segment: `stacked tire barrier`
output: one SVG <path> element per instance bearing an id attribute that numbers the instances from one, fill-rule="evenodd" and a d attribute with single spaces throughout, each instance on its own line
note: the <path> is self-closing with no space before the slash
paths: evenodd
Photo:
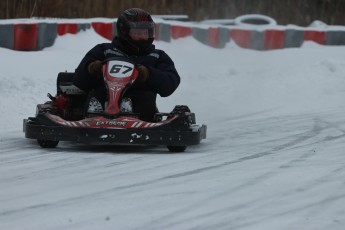
<path id="1" fill-rule="evenodd" d="M 261 25 L 246 25 L 245 20 L 253 21 L 253 18 L 242 18 L 242 22 L 235 25 L 226 26 L 222 25 L 203 25 L 195 23 L 183 22 L 176 22 L 160 20 L 156 23 L 156 40 L 170 42 L 177 39 L 188 37 L 192 37 L 197 41 L 214 48 L 224 48 L 228 42 L 235 42 L 239 47 L 257 50 L 267 50 L 299 47 L 306 41 L 312 41 L 322 45 L 345 45 L 345 27 L 332 27 L 321 29 L 305 28 L 293 26 L 262 25 L 262 22 L 257 22 Z M 85 30 L 92 29 L 106 39 L 111 40 L 116 34 L 116 20 L 100 21 L 95 19 L 85 22 L 75 21 L 53 22 L 50 20 L 41 20 L 38 22 L 30 22 L 29 18 L 25 23 L 21 22 L 11 21 L 2 20 L 0 24 L 0 47 L 21 51 L 36 51 L 53 45 L 56 38 L 67 34 L 75 34 Z"/>

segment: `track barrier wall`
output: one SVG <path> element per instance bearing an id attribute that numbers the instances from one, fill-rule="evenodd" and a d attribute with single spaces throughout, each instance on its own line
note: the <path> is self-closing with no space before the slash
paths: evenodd
<path id="1" fill-rule="evenodd" d="M 96 33 L 97 33 L 103 37 L 111 41 L 114 36 L 114 30 L 116 27 L 115 28 L 114 23 L 110 23 L 96 22 L 92 22 L 91 24 L 93 29 L 94 29 Z"/>
<path id="2" fill-rule="evenodd" d="M 15 24 L 14 27 L 14 50 L 25 51 L 39 50 L 38 49 L 38 25 L 36 24 Z"/>
<path id="3" fill-rule="evenodd" d="M 13 50 L 14 48 L 14 25 L 12 24 L 7 24 L 3 25 L 0 25 L 0 47 L 8 48 Z"/>
<path id="4" fill-rule="evenodd" d="M 186 22 L 180 22 L 166 21 L 162 20 L 156 23 L 156 41 L 172 42 L 177 39 L 188 37 L 192 37 L 197 41 L 208 46 L 219 49 L 224 48 L 228 42 L 234 42 L 240 47 L 248 49 L 261 50 L 266 50 L 301 47 L 305 41 L 312 41 L 322 45 L 345 45 L 345 27 L 337 27 L 338 29 L 317 29 L 297 27 L 295 28 L 279 26 L 275 27 L 259 28 L 242 26 L 202 25 L 194 24 Z M 19 23 L 14 22 L 6 24 L 6 20 L 2 20 L 0 26 L 0 47 L 21 51 L 37 51 L 53 45 L 56 38 L 67 34 L 75 34 L 85 30 L 92 29 L 101 36 L 110 40 L 116 35 L 116 20 L 106 22 L 100 21 L 80 22 L 78 21 L 74 22 L 72 18 L 70 22 L 56 22 L 46 21 Z"/>
<path id="5" fill-rule="evenodd" d="M 38 23 L 38 30 L 37 35 L 38 33 L 37 42 L 37 48 L 38 50 L 42 50 L 43 48 L 52 46 L 53 45 L 58 34 L 57 33 L 57 24 L 51 23 Z"/>

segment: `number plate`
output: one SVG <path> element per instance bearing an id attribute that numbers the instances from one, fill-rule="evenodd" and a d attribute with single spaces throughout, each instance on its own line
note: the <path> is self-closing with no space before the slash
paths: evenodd
<path id="1" fill-rule="evenodd" d="M 132 63 L 124 62 L 126 61 L 113 60 L 108 63 L 108 68 L 107 70 L 110 76 L 119 78 L 123 78 L 130 77 L 132 74 L 134 69 L 134 65 Z"/>

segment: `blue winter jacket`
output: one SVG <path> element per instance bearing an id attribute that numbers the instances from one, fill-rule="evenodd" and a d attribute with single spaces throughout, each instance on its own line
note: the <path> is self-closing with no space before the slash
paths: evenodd
<path id="1" fill-rule="evenodd" d="M 88 64 L 96 60 L 102 61 L 112 57 L 122 57 L 124 56 L 129 58 L 137 64 L 140 64 L 146 66 L 150 72 L 149 78 L 142 84 L 136 84 L 133 86 L 140 90 L 149 90 L 163 97 L 166 97 L 172 94 L 178 86 L 180 82 L 180 77 L 171 59 L 164 51 L 157 49 L 152 45 L 147 49 L 136 54 L 125 48 L 125 46 L 115 37 L 111 43 L 106 43 L 98 44 L 87 53 L 75 71 L 74 84 L 81 89 L 88 92 L 100 85 L 100 80 L 88 73 L 87 68 Z"/>

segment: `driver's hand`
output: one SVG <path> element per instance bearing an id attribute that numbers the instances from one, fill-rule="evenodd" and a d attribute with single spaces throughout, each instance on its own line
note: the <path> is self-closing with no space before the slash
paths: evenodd
<path id="1" fill-rule="evenodd" d="M 140 65 L 137 65 L 137 69 L 139 73 L 138 77 L 137 77 L 136 81 L 140 82 L 144 82 L 148 79 L 150 72 L 149 74 L 149 70 L 146 66 L 142 65 L 138 64 Z"/>
<path id="2" fill-rule="evenodd" d="M 90 75 L 94 76 L 98 78 L 102 78 L 103 77 L 102 66 L 102 62 L 98 60 L 97 60 L 95 61 L 94 61 L 90 63 L 89 64 L 87 69 Z"/>

